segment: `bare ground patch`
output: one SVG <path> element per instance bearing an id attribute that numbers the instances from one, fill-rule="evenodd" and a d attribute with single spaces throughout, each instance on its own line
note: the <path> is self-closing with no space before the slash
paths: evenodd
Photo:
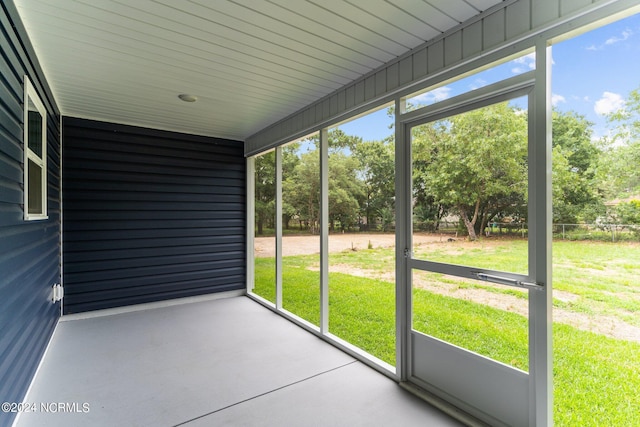
<path id="1" fill-rule="evenodd" d="M 351 234 L 346 233 L 344 234 L 329 234 L 329 253 L 341 252 L 347 250 L 362 250 L 370 247 L 377 248 L 391 248 L 395 247 L 395 234 L 389 234 L 365 233 Z M 307 255 L 320 253 L 320 236 L 316 235 L 298 235 L 294 236 L 283 236 L 282 241 L 283 256 Z M 275 237 L 257 237 L 254 239 L 255 257 L 275 257 Z M 414 243 L 420 245 L 436 242 L 446 241 L 446 236 L 426 234 L 414 235 Z"/>
<path id="2" fill-rule="evenodd" d="M 453 283 L 414 278 L 413 285 L 438 294 L 489 306 L 498 309 L 519 314 L 524 316 L 528 316 L 528 300 L 511 295 L 493 292 L 483 289 L 461 287 Z M 581 330 L 602 334 L 611 338 L 640 342 L 640 328 L 615 317 L 602 315 L 591 315 L 553 307 L 553 322 L 563 323 Z M 564 291 L 553 291 L 553 297 L 562 301 L 571 302 L 578 300 L 580 296 Z M 364 271 L 359 272 L 364 276 Z"/>
<path id="3" fill-rule="evenodd" d="M 512 295 L 493 292 L 485 289 L 462 287 L 456 284 L 422 278 L 417 275 L 414 279 L 414 286 L 442 295 L 461 299 L 526 316 L 528 312 L 528 300 Z M 564 323 L 579 329 L 604 335 L 613 338 L 640 342 L 640 327 L 629 324 L 613 316 L 586 314 L 560 308 L 553 308 L 554 322 Z M 329 236 L 329 252 L 333 253 L 348 250 L 361 250 L 369 247 L 378 248 L 391 248 L 395 246 L 395 234 L 336 234 Z M 448 236 L 423 234 L 414 236 L 414 243 L 425 249 L 446 248 L 446 250 L 458 252 L 459 248 L 481 248 L 490 250 L 504 243 L 499 240 L 484 241 L 480 247 L 477 242 L 470 242 L 460 239 L 450 242 Z M 305 255 L 319 253 L 319 236 L 284 236 L 283 241 L 283 256 Z M 330 271 L 391 282 L 395 282 L 395 273 L 358 268 L 347 264 L 330 264 Z M 275 257 L 275 239 L 271 237 L 260 237 L 255 239 L 256 257 Z M 554 290 L 553 298 L 565 302 L 575 302 L 581 297 L 570 292 Z M 607 274 L 604 270 L 590 269 L 593 276 Z M 317 272 L 318 266 L 310 268 Z M 631 298 L 636 299 L 634 294 Z"/>
<path id="4" fill-rule="evenodd" d="M 523 316 L 528 316 L 528 300 L 511 295 L 498 293 L 483 289 L 462 287 L 457 284 L 421 278 L 417 275 L 413 281 L 414 286 L 424 289 L 437 294 L 485 305 L 498 309 L 519 314 Z M 564 323 L 579 329 L 604 335 L 612 338 L 640 342 L 640 328 L 629 324 L 612 316 L 595 315 L 589 315 L 559 308 L 553 308 L 553 314 L 554 322 Z M 386 281 L 393 283 L 395 279 L 393 272 L 383 272 L 359 268 L 346 264 L 331 264 L 329 272 L 334 272 Z M 565 291 L 554 291 L 554 298 L 564 302 L 573 302 L 579 299 L 579 296 Z M 317 265 L 313 270 L 318 271 Z M 454 280 L 461 281 L 458 277 Z"/>
<path id="5" fill-rule="evenodd" d="M 590 315 L 554 307 L 553 312 L 553 321 L 566 324 L 581 330 L 602 334 L 611 338 L 640 342 L 640 328 L 615 317 L 602 315 Z M 489 306 L 494 308 L 517 313 L 524 316 L 528 316 L 528 301 L 512 295 L 497 293 L 481 289 L 467 288 L 461 288 L 453 284 L 439 284 L 434 286 L 432 282 L 425 286 L 418 282 L 416 285 L 432 292 Z M 575 301 L 581 297 L 568 292 L 554 291 L 554 298 L 567 302 Z"/>

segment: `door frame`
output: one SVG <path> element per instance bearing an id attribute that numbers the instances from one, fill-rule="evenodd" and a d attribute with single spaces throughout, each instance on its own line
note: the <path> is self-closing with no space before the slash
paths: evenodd
<path id="1" fill-rule="evenodd" d="M 552 425 L 552 389 L 551 320 L 552 294 L 551 271 L 551 142 L 550 49 L 545 41 L 541 39 L 536 46 L 536 69 L 532 71 L 415 111 L 406 112 L 404 102 L 396 100 L 396 211 L 397 219 L 396 242 L 396 277 L 397 371 L 400 381 L 450 402 L 472 415 L 493 425 L 506 425 L 505 420 L 517 420 L 517 425 L 538 426 Z M 479 269 L 481 273 L 500 276 L 527 286 L 540 289 L 529 289 L 529 373 L 502 376 L 502 386 L 508 389 L 519 389 L 517 408 L 512 411 L 506 410 L 502 419 L 494 417 L 495 409 L 508 401 L 484 409 L 468 404 L 468 397 L 451 395 L 436 385 L 424 382 L 415 376 L 413 358 L 416 342 L 411 326 L 412 316 L 411 274 L 414 267 L 438 268 L 437 264 L 412 259 L 411 148 L 410 129 L 414 126 L 524 94 L 528 95 L 529 121 L 528 143 L 529 167 L 528 191 L 529 197 L 528 215 L 529 219 L 529 267 L 527 276 Z M 476 378 L 480 385 L 501 369 L 497 363 L 486 363 L 488 359 L 477 356 L 479 363 L 474 369 L 485 368 L 489 374 Z M 447 354 L 445 349 L 434 339 L 430 346 L 434 352 L 431 356 Z M 455 270 L 477 280 L 462 268 Z M 509 399 L 508 391 L 503 397 Z"/>

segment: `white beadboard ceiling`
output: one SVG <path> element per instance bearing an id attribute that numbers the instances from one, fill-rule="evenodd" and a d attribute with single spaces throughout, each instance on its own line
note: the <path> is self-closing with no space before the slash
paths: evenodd
<path id="1" fill-rule="evenodd" d="M 54 95 L 63 115 L 211 136 L 241 140 L 450 29 L 501 2 L 494 0 L 14 0 Z M 186 103 L 177 98 L 184 93 L 198 96 L 198 102 Z"/>

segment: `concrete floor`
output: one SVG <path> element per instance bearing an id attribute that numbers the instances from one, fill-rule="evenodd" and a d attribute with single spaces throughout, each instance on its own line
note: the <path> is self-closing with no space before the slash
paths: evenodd
<path id="1" fill-rule="evenodd" d="M 37 404 L 37 412 L 23 413 L 17 421 L 17 427 L 38 426 L 408 426 L 458 426 L 462 425 L 405 391 L 394 382 L 344 353 L 245 297 L 234 297 L 75 320 L 63 320 L 59 323 L 48 351 L 25 402 Z M 51 411 L 42 413 L 42 402 Z"/>

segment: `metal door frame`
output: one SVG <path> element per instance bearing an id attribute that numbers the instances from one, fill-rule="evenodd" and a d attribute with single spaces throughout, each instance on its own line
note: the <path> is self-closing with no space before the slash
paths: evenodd
<path id="1" fill-rule="evenodd" d="M 397 367 L 400 380 L 416 386 L 451 403 L 478 418 L 494 425 L 509 425 L 543 426 L 552 425 L 551 290 L 551 162 L 550 48 L 541 40 L 536 47 L 536 70 L 450 99 L 412 112 L 403 112 L 404 105 L 398 100 L 396 104 L 396 201 L 397 220 L 396 243 L 397 305 Z M 482 269 L 474 269 L 413 259 L 411 255 L 412 240 L 411 175 L 411 145 L 410 130 L 414 126 L 517 97 L 528 94 L 529 126 L 528 141 L 529 171 L 528 185 L 529 203 L 528 213 L 529 223 L 529 267 L 527 276 Z M 418 339 L 412 329 L 411 273 L 414 268 L 443 272 L 454 272 L 459 276 L 498 282 L 509 285 L 529 288 L 529 374 L 519 371 L 478 355 L 469 356 L 467 350 L 451 351 L 452 345 L 433 338 Z M 416 352 L 426 351 L 431 359 L 427 364 L 434 367 L 432 382 L 426 382 L 419 378 L 421 365 L 415 363 Z M 483 396 L 458 395 L 449 391 L 463 390 L 468 375 L 474 375 L 467 383 L 482 391 Z M 437 377 L 447 365 L 461 374 L 456 377 Z M 489 380 L 503 391 L 501 396 L 488 394 Z"/>

